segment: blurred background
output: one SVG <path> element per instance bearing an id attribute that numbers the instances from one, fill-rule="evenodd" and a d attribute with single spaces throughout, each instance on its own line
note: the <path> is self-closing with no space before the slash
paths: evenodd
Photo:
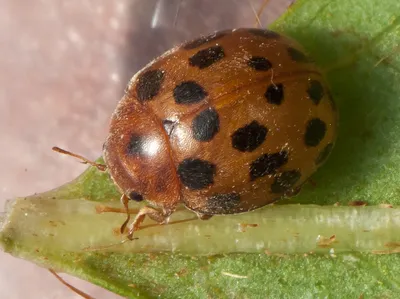
<path id="1" fill-rule="evenodd" d="M 74 178 L 87 168 L 71 158 L 50 151 L 54 145 L 73 151 L 91 159 L 99 157 L 108 129 L 109 119 L 130 77 L 150 61 L 168 49 L 186 40 L 218 30 L 239 27 L 253 27 L 257 26 L 256 13 L 266 0 L 66 0 L 62 1 L 46 0 L 29 1 L 21 0 L 0 0 L 0 130 L 1 134 L 0 145 L 0 206 L 1 212 L 7 199 L 45 191 L 60 185 Z M 0 297 L 5 299 L 81 298 L 56 280 L 48 271 L 28 262 L 17 259 L 0 251 Z M 270 0 L 260 17 L 261 26 L 266 26 L 284 12 L 293 0 Z M 98 299 L 119 297 L 93 285 L 67 275 L 63 275 L 71 284 Z"/>

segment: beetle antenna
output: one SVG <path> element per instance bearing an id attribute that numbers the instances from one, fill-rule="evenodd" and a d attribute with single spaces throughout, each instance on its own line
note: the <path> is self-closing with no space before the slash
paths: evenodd
<path id="1" fill-rule="evenodd" d="M 264 1 L 261 5 L 257 13 L 257 16 L 260 21 L 260 17 L 264 10 L 267 5 L 269 4 L 270 0 L 264 0 Z"/>
<path id="2" fill-rule="evenodd" d="M 260 23 L 259 15 L 257 13 L 251 0 L 247 0 L 247 1 L 251 8 L 253 13 L 254 13 L 256 20 L 254 27 L 256 27 L 261 28 L 262 26 L 261 21 Z"/>
<path id="3" fill-rule="evenodd" d="M 179 0 L 179 1 L 175 15 L 173 26 L 173 28 L 176 28 L 177 23 L 179 14 L 180 13 L 180 9 L 182 1 L 183 0 Z"/>
<path id="4" fill-rule="evenodd" d="M 256 20 L 255 24 L 254 26 L 259 28 L 263 28 L 263 26 L 261 22 L 260 17 L 265 8 L 268 4 L 271 1 L 269 0 L 264 0 L 257 12 L 251 0 L 247 0 L 255 16 Z"/>
<path id="5" fill-rule="evenodd" d="M 107 166 L 103 164 L 97 163 L 86 158 L 82 156 L 57 147 L 52 147 L 52 150 L 56 152 L 74 157 L 82 161 L 81 162 L 81 163 L 90 165 L 97 168 L 98 170 L 102 171 L 106 171 L 107 167 Z"/>

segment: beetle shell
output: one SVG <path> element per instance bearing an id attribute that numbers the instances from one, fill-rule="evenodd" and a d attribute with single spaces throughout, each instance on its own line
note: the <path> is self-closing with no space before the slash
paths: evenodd
<path id="1" fill-rule="evenodd" d="M 333 147 L 337 131 L 337 112 L 329 91 L 321 73 L 299 44 L 273 31 L 257 29 L 236 29 L 218 32 L 178 46 L 153 61 L 132 78 L 112 117 L 109 135 L 104 145 L 104 158 L 111 176 L 121 191 L 133 200 L 140 201 L 144 199 L 165 211 L 173 211 L 178 203 L 183 203 L 188 208 L 202 215 L 240 213 L 258 208 L 294 193 L 326 160 Z"/>

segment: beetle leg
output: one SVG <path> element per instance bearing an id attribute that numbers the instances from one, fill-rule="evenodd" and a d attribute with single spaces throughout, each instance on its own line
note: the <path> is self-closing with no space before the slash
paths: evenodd
<path id="1" fill-rule="evenodd" d="M 124 194 L 123 193 L 120 199 L 120 200 L 124 207 L 127 217 L 125 221 L 122 225 L 120 229 L 120 232 L 123 233 L 127 225 L 130 220 L 130 216 L 128 204 L 129 200 L 129 198 Z"/>
<path id="2" fill-rule="evenodd" d="M 146 216 L 147 216 L 151 219 L 161 224 L 167 223 L 168 221 L 169 216 L 171 215 L 173 211 L 164 211 L 162 212 L 151 207 L 145 206 L 140 209 L 138 214 L 136 216 L 130 227 L 128 235 L 128 239 L 131 240 L 133 239 L 133 233 L 139 229 Z M 121 226 L 121 231 L 123 231 L 122 228 Z M 124 222 L 125 226 L 127 225 Z"/>
<path id="3" fill-rule="evenodd" d="M 95 299 L 95 298 L 80 290 L 73 286 L 67 282 L 62 278 L 52 269 L 48 269 L 60 282 L 66 286 L 71 290 L 82 297 L 82 298 L 89 299 Z"/>
<path id="4" fill-rule="evenodd" d="M 211 218 L 212 217 L 214 216 L 212 215 L 197 213 L 198 218 L 201 220 L 207 220 Z"/>
<path id="5" fill-rule="evenodd" d="M 298 195 L 301 191 L 302 186 L 297 186 L 299 187 L 296 187 L 286 191 L 284 194 L 284 197 L 294 197 Z"/>

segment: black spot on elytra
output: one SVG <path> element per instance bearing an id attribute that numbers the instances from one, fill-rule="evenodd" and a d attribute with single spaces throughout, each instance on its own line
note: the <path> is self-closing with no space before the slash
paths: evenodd
<path id="1" fill-rule="evenodd" d="M 169 120 L 165 119 L 167 120 L 163 120 L 162 124 L 163 124 L 164 129 L 168 136 L 170 136 L 171 135 L 174 128 L 175 128 L 176 122 L 174 121 Z"/>
<path id="2" fill-rule="evenodd" d="M 216 173 L 216 166 L 209 162 L 204 160 L 191 158 L 187 158 L 180 163 L 177 170 L 178 175 L 183 185 L 193 190 L 199 190 L 207 187 L 214 183 L 214 177 Z"/>
<path id="3" fill-rule="evenodd" d="M 282 83 L 278 83 L 280 84 L 273 84 L 269 85 L 264 95 L 267 100 L 268 103 L 276 105 L 280 105 L 282 102 L 284 98 L 284 88 Z"/>
<path id="4" fill-rule="evenodd" d="M 298 181 L 301 177 L 301 173 L 299 171 L 295 170 L 289 170 L 291 171 L 286 171 L 276 176 L 274 181 L 271 185 L 271 192 L 274 193 L 283 193 L 290 190 Z"/>
<path id="5" fill-rule="evenodd" d="M 232 32 L 232 30 L 226 30 L 222 31 L 216 32 L 207 36 L 204 36 L 202 37 L 188 42 L 183 45 L 183 49 L 188 50 L 194 49 L 207 43 L 213 41 L 215 41 Z"/>
<path id="6" fill-rule="evenodd" d="M 201 50 L 191 57 L 189 59 L 189 65 L 198 67 L 199 69 L 203 69 L 208 67 L 225 57 L 224 49 L 220 46 L 214 46 Z"/>
<path id="7" fill-rule="evenodd" d="M 315 147 L 316 146 L 321 142 L 324 137 L 326 133 L 327 128 L 325 122 L 318 118 L 314 118 L 310 120 L 309 120 L 306 126 L 306 130 L 304 139 L 307 146 Z"/>
<path id="8" fill-rule="evenodd" d="M 324 95 L 324 89 L 322 85 L 319 81 L 315 80 L 311 80 L 309 83 L 309 87 L 307 90 L 308 95 L 315 105 L 318 105 Z"/>
<path id="9" fill-rule="evenodd" d="M 258 178 L 273 174 L 275 173 L 277 169 L 284 165 L 288 162 L 288 154 L 285 150 L 280 152 L 271 154 L 264 154 L 251 163 L 250 168 L 250 178 L 252 181 Z"/>
<path id="10" fill-rule="evenodd" d="M 302 63 L 306 62 L 310 62 L 309 58 L 302 52 L 297 49 L 292 47 L 288 47 L 287 50 L 290 57 L 293 61 L 298 62 L 302 62 Z"/>
<path id="11" fill-rule="evenodd" d="M 138 82 L 136 86 L 136 91 L 138 100 L 142 102 L 145 101 L 150 100 L 156 96 L 159 92 L 164 78 L 164 71 L 158 69 L 152 70 L 144 72 L 144 73 L 139 75 Z"/>
<path id="12" fill-rule="evenodd" d="M 173 95 L 176 103 L 179 104 L 190 104 L 197 103 L 203 100 L 208 94 L 201 85 L 200 85 L 194 81 L 186 81 L 181 83 L 174 88 Z"/>
<path id="13" fill-rule="evenodd" d="M 143 152 L 144 141 L 144 137 L 139 135 L 133 134 L 130 139 L 129 143 L 128 143 L 126 151 L 127 155 L 132 156 L 141 155 Z"/>
<path id="14" fill-rule="evenodd" d="M 192 128 L 193 138 L 199 141 L 209 141 L 218 133 L 220 124 L 219 120 L 219 116 L 216 110 L 210 107 L 206 109 L 201 112 L 193 119 L 192 124 Z"/>
<path id="15" fill-rule="evenodd" d="M 137 192 L 133 191 L 131 192 L 130 192 L 128 196 L 129 198 L 129 199 L 139 202 L 144 200 L 142 199 L 144 199 L 142 195 Z"/>
<path id="16" fill-rule="evenodd" d="M 280 37 L 280 34 L 276 32 L 269 30 L 265 29 L 250 28 L 246 29 L 243 29 L 253 34 L 254 35 L 263 37 L 269 39 L 276 39 Z"/>
<path id="17" fill-rule="evenodd" d="M 236 211 L 236 207 L 240 204 L 240 196 L 238 193 L 232 192 L 233 193 L 220 194 L 216 194 L 207 198 L 206 207 L 206 212 L 208 211 L 213 214 L 228 214 L 233 213 Z"/>
<path id="18" fill-rule="evenodd" d="M 231 137 L 232 139 L 232 147 L 242 152 L 252 152 L 264 142 L 268 132 L 268 130 L 265 126 L 261 125 L 256 121 L 252 121 L 251 123 L 245 126 L 240 128 L 233 133 Z"/>
<path id="19" fill-rule="evenodd" d="M 271 70 L 272 65 L 271 63 L 267 58 L 258 56 L 254 56 L 250 58 L 247 64 L 252 68 L 258 71 L 268 71 L 270 68 Z"/>
<path id="20" fill-rule="evenodd" d="M 322 164 L 326 161 L 330 154 L 333 148 L 333 143 L 330 143 L 325 146 L 325 147 L 319 154 L 315 162 L 317 165 L 321 165 Z"/>

